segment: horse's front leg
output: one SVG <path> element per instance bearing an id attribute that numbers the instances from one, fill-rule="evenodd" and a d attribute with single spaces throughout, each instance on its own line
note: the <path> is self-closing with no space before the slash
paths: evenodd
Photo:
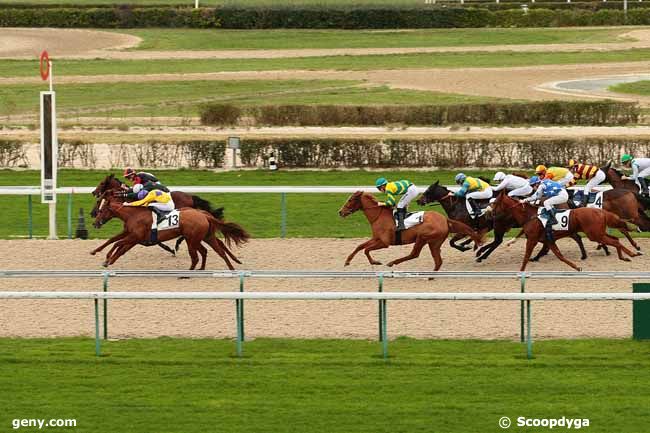
<path id="1" fill-rule="evenodd" d="M 375 260 L 371 257 L 370 252 L 371 251 L 386 248 L 390 245 L 385 243 L 380 239 L 374 239 L 365 247 L 364 252 L 368 260 L 371 265 L 381 265 L 381 262 Z"/>
<path id="2" fill-rule="evenodd" d="M 401 258 L 396 259 L 388 263 L 387 266 L 391 267 L 400 263 L 419 257 L 422 248 L 428 243 L 420 237 L 418 237 L 410 254 Z"/>
<path id="3" fill-rule="evenodd" d="M 373 241 L 375 239 L 371 239 L 357 246 L 353 252 L 348 256 L 345 262 L 344 266 L 349 266 L 349 265 L 351 261 L 357 253 L 363 249 Z"/>
<path id="4" fill-rule="evenodd" d="M 467 236 L 463 234 L 455 234 L 450 240 L 449 242 L 450 246 L 462 252 L 464 252 L 471 249 L 472 248 L 464 246 L 468 243 L 467 241 L 466 241 L 460 244 L 455 243 Z M 468 241 L 471 242 L 471 238 Z"/>
<path id="5" fill-rule="evenodd" d="M 94 255 L 99 252 L 103 250 L 104 248 L 112 243 L 117 241 L 125 237 L 128 234 L 124 231 L 114 236 L 109 239 L 104 243 L 97 248 L 90 252 L 91 255 Z"/>

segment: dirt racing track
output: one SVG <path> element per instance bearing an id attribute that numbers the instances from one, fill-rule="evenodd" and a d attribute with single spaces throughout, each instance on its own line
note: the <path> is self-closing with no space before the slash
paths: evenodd
<path id="1" fill-rule="evenodd" d="M 503 301 L 389 301 L 388 305 L 389 337 L 445 338 L 516 339 L 519 335 L 519 303 Z M 246 338 L 264 337 L 323 338 L 377 338 L 377 302 L 370 301 L 246 301 Z M 110 301 L 110 336 L 116 338 L 172 336 L 197 337 L 232 337 L 235 333 L 235 309 L 232 301 Z M 371 267 L 361 253 L 348 269 L 342 267 L 345 258 L 362 239 L 266 239 L 253 241 L 238 252 L 244 264 L 239 269 L 277 270 L 389 270 L 386 266 Z M 611 337 L 624 338 L 631 336 L 631 302 L 540 301 L 533 304 L 533 335 L 538 338 Z M 95 331 L 92 302 L 61 300 L 9 300 L 0 302 L 0 336 L 40 337 L 90 335 Z M 99 269 L 104 256 L 91 256 L 87 253 L 101 241 L 77 241 L 12 240 L 0 242 L 0 249 L 5 252 L 0 258 L 0 269 Z M 110 281 L 110 291 L 238 291 L 238 279 L 157 279 L 154 272 L 141 279 L 115 279 Z M 388 279 L 384 286 L 386 291 L 519 292 L 519 280 L 460 280 L 442 279 L 431 281 Z M 377 291 L 377 280 L 291 279 L 248 279 L 246 283 L 246 291 Z M 523 252 L 523 242 L 510 247 L 500 247 L 486 263 L 475 264 L 470 253 L 460 253 L 446 245 L 443 249 L 443 270 L 476 271 L 518 270 Z M 631 292 L 631 280 L 531 280 L 526 287 L 528 292 Z M 145 262 L 147 269 L 186 269 L 190 263 L 184 247 L 175 259 L 158 248 L 136 247 L 117 262 L 114 269 L 142 269 Z M 2 290 L 52 290 L 85 291 L 101 290 L 101 280 L 70 279 L 52 280 L 2 279 Z M 625 263 L 596 251 L 594 243 L 586 243 L 591 258 L 580 264 L 586 270 L 647 271 L 647 262 L 642 256 Z M 432 261 L 428 252 L 424 251 L 419 259 L 399 265 L 394 270 L 432 270 Z M 527 270 L 569 270 L 552 256 L 539 263 L 532 263 Z M 407 253 L 411 247 L 403 246 L 375 252 L 374 256 L 383 262 Z M 579 252 L 572 242 L 559 241 L 560 247 L 570 259 L 579 262 Z M 222 263 L 213 253 L 208 256 L 208 269 L 223 269 Z M 642 249 L 650 249 L 650 240 L 639 239 Z"/>

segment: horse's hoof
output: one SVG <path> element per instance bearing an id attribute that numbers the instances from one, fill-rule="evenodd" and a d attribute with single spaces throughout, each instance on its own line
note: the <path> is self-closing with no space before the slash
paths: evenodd
<path id="1" fill-rule="evenodd" d="M 93 256 L 97 254 L 96 253 L 95 251 L 91 251 L 90 254 L 91 255 Z"/>
<path id="2" fill-rule="evenodd" d="M 102 265 L 103 267 L 107 268 L 108 266 L 108 262 L 103 262 Z"/>
<path id="3" fill-rule="evenodd" d="M 344 265 L 344 267 L 346 267 L 350 265 L 350 263 L 349 262 L 345 262 Z"/>
<path id="4" fill-rule="evenodd" d="M 533 262 L 537 262 L 541 259 L 537 258 L 531 258 L 530 261 Z"/>
<path id="5" fill-rule="evenodd" d="M 577 270 L 578 272 L 582 272 L 582 268 L 580 267 L 578 267 Z"/>
<path id="6" fill-rule="evenodd" d="M 180 280 L 187 280 L 185 279 L 189 280 L 191 278 L 187 276 L 182 276 L 177 278 Z"/>
<path id="7" fill-rule="evenodd" d="M 620 259 L 627 262 L 631 262 L 631 259 L 626 257 L 622 257 L 624 258 L 622 258 Z"/>
<path id="8" fill-rule="evenodd" d="M 587 259 L 589 257 L 585 255 L 586 256 L 581 256 L 581 260 L 583 260 L 583 261 Z"/>
<path id="9" fill-rule="evenodd" d="M 634 248 L 636 249 L 636 250 L 640 252 L 641 252 L 641 248 L 642 247 L 638 246 Z"/>
<path id="10" fill-rule="evenodd" d="M 644 254 L 643 252 L 639 250 L 636 255 L 639 256 L 643 256 Z"/>
<path id="11" fill-rule="evenodd" d="M 477 257 L 475 261 L 478 263 L 481 263 L 483 260 L 483 258 L 481 257 Z"/>
<path id="12" fill-rule="evenodd" d="M 392 267 L 394 266 L 394 263 L 393 262 L 390 262 L 385 266 Z"/>

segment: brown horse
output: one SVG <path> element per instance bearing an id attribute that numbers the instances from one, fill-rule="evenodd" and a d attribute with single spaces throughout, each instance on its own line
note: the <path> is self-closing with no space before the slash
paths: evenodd
<path id="1" fill-rule="evenodd" d="M 348 266 L 356 254 L 363 249 L 370 264 L 375 265 L 382 264 L 370 257 L 370 251 L 386 248 L 396 244 L 395 224 L 391 208 L 379 205 L 378 201 L 371 194 L 358 191 L 352 194 L 339 211 L 340 217 L 345 217 L 359 210 L 363 211 L 372 228 L 372 239 L 359 245 L 346 259 L 345 266 Z M 423 247 L 428 245 L 435 263 L 435 271 L 439 270 L 442 264 L 441 247 L 450 232 L 467 234 L 478 244 L 480 244 L 480 237 L 467 225 L 447 218 L 436 212 L 425 212 L 423 222 L 402 232 L 402 244 L 415 243 L 410 255 L 392 261 L 386 265 L 392 268 L 392 266 L 418 257 Z"/>
<path id="2" fill-rule="evenodd" d="M 501 191 L 491 208 L 495 214 L 511 214 L 522 227 L 527 239 L 525 254 L 520 271 L 524 271 L 536 244 L 540 242 L 549 248 L 562 261 L 576 270 L 582 270 L 572 262 L 564 257 L 554 241 L 548 241 L 545 236 L 545 228 L 537 217 L 538 208 L 526 203 L 521 203 Z M 623 257 L 622 252 L 631 257 L 638 255 L 625 248 L 616 238 L 607 234 L 608 221 L 611 226 L 628 226 L 619 218 L 610 212 L 601 209 L 589 208 L 579 208 L 571 211 L 568 228 L 566 231 L 553 231 L 554 238 L 558 239 L 579 232 L 584 232 L 589 239 L 600 244 L 610 245 L 616 248 L 620 260 L 629 261 L 629 258 Z"/>
<path id="3" fill-rule="evenodd" d="M 229 257 L 237 263 L 242 264 L 223 243 L 215 237 L 216 231 L 221 231 L 228 246 L 234 244 L 240 246 L 249 240 L 250 236 L 242 227 L 235 223 L 225 222 L 216 218 L 208 212 L 191 208 L 182 208 L 180 211 L 179 228 L 160 231 L 157 238 L 161 241 L 166 241 L 182 236 L 186 239 L 189 254 L 191 258 L 191 270 L 195 269 L 198 262 L 197 250 L 201 255 L 202 260 L 201 269 L 205 269 L 207 250 L 201 243 L 205 242 L 216 252 L 220 255 L 230 270 L 234 269 Z M 146 243 L 150 238 L 150 228 L 153 221 L 151 210 L 145 207 L 130 207 L 124 206 L 120 198 L 113 195 L 112 191 L 107 191 L 102 197 L 95 222 L 95 227 L 99 228 L 109 220 L 116 217 L 124 221 L 124 232 L 114 238 L 120 238 L 107 255 L 103 266 L 110 266 L 122 255 L 139 243 Z M 110 243 L 106 243 L 92 253 L 95 253 Z"/>

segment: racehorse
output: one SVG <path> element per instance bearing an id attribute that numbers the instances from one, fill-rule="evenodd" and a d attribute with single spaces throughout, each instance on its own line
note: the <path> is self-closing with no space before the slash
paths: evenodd
<path id="1" fill-rule="evenodd" d="M 190 270 L 194 270 L 198 262 L 197 250 L 201 255 L 202 261 L 200 270 L 205 269 L 207 250 L 201 243 L 205 242 L 216 252 L 220 255 L 230 270 L 234 269 L 229 257 L 239 264 L 241 263 L 221 240 L 215 237 L 216 231 L 220 231 L 224 237 L 226 244 L 240 246 L 249 240 L 249 234 L 238 224 L 217 219 L 211 214 L 205 211 L 186 207 L 179 210 L 180 215 L 178 227 L 160 231 L 158 237 L 160 241 L 170 240 L 182 235 L 186 240 L 191 261 Z M 136 207 L 124 206 L 121 198 L 115 196 L 113 191 L 109 190 L 102 195 L 94 225 L 97 229 L 113 217 L 117 217 L 124 221 L 124 232 L 118 235 L 119 239 L 107 255 L 103 266 L 110 266 L 122 255 L 139 243 L 148 241 L 150 237 L 150 229 L 153 221 L 151 211 L 145 207 Z M 95 253 L 110 243 L 106 241 Z"/>
<path id="2" fill-rule="evenodd" d="M 438 180 L 430 186 L 426 190 L 416 202 L 420 205 L 424 205 L 439 202 L 449 217 L 470 225 L 472 221 L 466 207 L 465 200 L 455 197 L 448 197 L 449 189 L 441 185 Z M 476 261 L 480 262 L 487 259 L 492 252 L 503 242 L 504 236 L 510 229 L 520 226 L 514 218 L 508 214 L 502 215 L 498 218 L 493 218 L 491 213 L 480 216 L 479 223 L 479 233 L 483 236 L 491 230 L 494 230 L 494 241 L 479 248 L 476 254 Z M 583 260 L 588 258 L 581 238 L 577 233 L 571 236 L 576 242 L 580 248 Z M 468 249 L 461 245 L 457 246 L 453 243 L 465 236 L 461 234 L 458 234 L 449 241 L 451 246 L 465 252 Z M 548 249 L 542 249 L 532 261 L 537 261 L 542 256 L 547 254 Z"/>
<path id="3" fill-rule="evenodd" d="M 402 244 L 415 243 L 410 255 L 390 261 L 387 266 L 391 267 L 395 265 L 418 257 L 423 247 L 428 245 L 435 263 L 435 271 L 439 270 L 442 264 L 441 247 L 450 232 L 459 233 L 469 236 L 478 244 L 480 244 L 480 237 L 468 226 L 460 222 L 449 219 L 437 212 L 424 212 L 423 222 L 402 232 Z M 346 217 L 359 210 L 363 211 L 372 228 L 372 238 L 368 241 L 361 244 L 348 256 L 344 266 L 348 266 L 356 254 L 363 249 L 371 265 L 381 265 L 381 262 L 375 260 L 370 256 L 370 251 L 386 248 L 396 244 L 395 224 L 391 208 L 380 206 L 376 198 L 368 193 L 358 191 L 351 195 L 339 211 L 340 217 Z"/>
<path id="4" fill-rule="evenodd" d="M 520 270 L 524 271 L 534 248 L 539 241 L 546 246 L 562 261 L 577 271 L 582 270 L 572 262 L 564 257 L 554 241 L 547 240 L 545 236 L 545 228 L 537 216 L 539 209 L 527 203 L 522 203 L 510 197 L 502 191 L 491 206 L 496 215 L 503 214 L 511 214 L 523 228 L 527 240 L 524 258 Z M 608 220 L 611 227 L 616 228 L 627 225 L 615 215 L 603 209 L 587 208 L 572 209 L 568 223 L 568 231 L 553 231 L 554 238 L 559 239 L 580 231 L 585 233 L 589 239 L 600 244 L 610 245 L 616 248 L 620 260 L 629 261 L 629 258 L 623 257 L 622 252 L 633 257 L 641 254 L 631 252 L 620 243 L 618 239 L 607 234 Z"/>
<path id="5" fill-rule="evenodd" d="M 223 219 L 223 207 L 214 209 L 209 202 L 195 195 L 191 195 L 180 191 L 174 191 L 170 193 L 174 202 L 175 207 L 178 209 L 185 207 L 189 207 L 206 211 L 210 213 L 217 219 Z M 118 179 L 117 179 L 113 173 L 104 178 L 92 192 L 93 196 L 97 198 L 101 197 L 106 191 L 113 190 L 123 191 L 129 187 Z M 175 248 L 173 250 L 161 242 L 156 243 L 162 248 L 172 254 L 179 250 L 179 247 L 183 240 L 181 236 L 176 242 Z M 96 217 L 99 203 L 98 199 L 91 213 L 91 217 Z"/>

